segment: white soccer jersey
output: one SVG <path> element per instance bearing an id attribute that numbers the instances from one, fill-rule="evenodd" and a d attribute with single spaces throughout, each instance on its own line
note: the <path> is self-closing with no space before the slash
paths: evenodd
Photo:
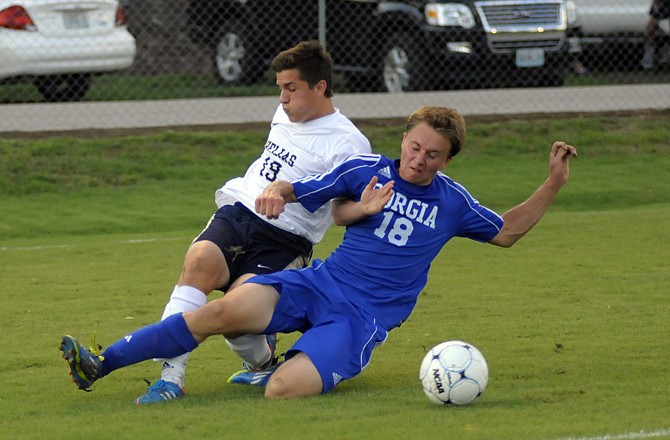
<path id="1" fill-rule="evenodd" d="M 248 168 L 245 176 L 229 180 L 216 192 L 216 200 L 219 207 L 226 203 L 222 202 L 228 196 L 240 202 L 255 213 L 255 201 L 266 186 L 277 179 L 291 181 L 313 173 L 323 173 L 341 163 L 348 155 L 371 152 L 370 143 L 352 122 L 340 113 L 338 109 L 332 114 L 303 123 L 294 123 L 290 121 L 280 105 L 276 110 L 262 155 Z M 312 214 L 299 204 L 288 204 L 284 213 L 276 220 L 263 219 L 282 229 L 304 237 L 314 243 L 320 242 L 332 221 L 329 204 L 323 206 Z"/>

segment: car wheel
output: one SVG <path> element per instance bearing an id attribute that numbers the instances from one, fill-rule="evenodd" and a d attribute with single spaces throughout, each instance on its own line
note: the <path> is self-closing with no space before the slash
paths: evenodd
<path id="1" fill-rule="evenodd" d="M 394 35 L 388 43 L 383 53 L 383 59 L 381 65 L 381 75 L 384 89 L 390 93 L 399 93 L 405 91 L 420 90 L 426 87 L 427 83 L 426 78 L 429 78 L 428 66 L 424 52 L 414 40 L 410 33 L 399 33 Z"/>
<path id="2" fill-rule="evenodd" d="M 38 90 L 42 95 L 46 101 L 53 102 L 80 101 L 84 97 L 90 88 L 91 78 L 91 74 L 73 74 L 69 75 L 60 75 L 40 77 L 36 79 L 34 83 Z"/>
<path id="3" fill-rule="evenodd" d="M 262 62 L 248 34 L 240 22 L 230 21 L 223 24 L 215 41 L 213 59 L 214 75 L 218 82 L 224 85 L 252 84 L 258 81 L 264 74 Z"/>

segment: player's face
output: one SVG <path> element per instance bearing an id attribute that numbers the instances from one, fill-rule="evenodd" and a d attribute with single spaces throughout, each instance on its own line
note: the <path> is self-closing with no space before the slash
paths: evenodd
<path id="1" fill-rule="evenodd" d="M 325 81 L 318 82 L 315 87 L 310 89 L 309 84 L 305 81 L 301 79 L 298 69 L 290 69 L 276 73 L 276 83 L 280 92 L 280 101 L 285 112 L 291 122 L 305 122 L 322 116 L 322 112 L 325 90 Z"/>
<path id="2" fill-rule="evenodd" d="M 411 183 L 424 186 L 430 184 L 438 171 L 447 166 L 451 159 L 448 155 L 451 150 L 450 142 L 447 139 L 426 123 L 422 122 L 413 127 L 412 129 L 404 134 L 401 146 L 401 154 L 399 170 L 400 176 L 405 180 Z"/>

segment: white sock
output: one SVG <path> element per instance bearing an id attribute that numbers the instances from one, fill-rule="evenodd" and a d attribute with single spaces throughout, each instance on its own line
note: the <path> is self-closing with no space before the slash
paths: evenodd
<path id="1" fill-rule="evenodd" d="M 205 305 L 207 301 L 207 296 L 203 292 L 196 288 L 185 285 L 176 285 L 172 293 L 169 301 L 166 305 L 161 320 L 163 320 L 172 315 L 177 313 L 193 311 L 200 307 Z"/>
<path id="2" fill-rule="evenodd" d="M 259 369 L 265 366 L 272 358 L 272 353 L 270 349 L 265 335 L 244 335 L 233 340 L 226 339 L 226 341 L 231 350 L 243 359 L 253 369 Z"/>
<path id="3" fill-rule="evenodd" d="M 201 291 L 193 287 L 184 285 L 176 285 L 166 306 L 161 321 L 172 315 L 178 313 L 192 311 L 206 304 L 207 300 L 207 296 Z M 161 379 L 178 384 L 183 389 L 185 381 L 186 366 L 189 356 L 189 352 L 175 358 L 167 359 L 156 359 L 162 363 Z"/>

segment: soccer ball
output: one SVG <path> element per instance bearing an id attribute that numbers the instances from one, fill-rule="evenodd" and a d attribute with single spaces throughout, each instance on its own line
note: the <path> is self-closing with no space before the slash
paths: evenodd
<path id="1" fill-rule="evenodd" d="M 485 391 L 488 381 L 488 368 L 486 360 L 480 351 L 472 345 L 462 341 L 453 340 L 438 344 L 425 355 L 420 367 L 419 377 L 424 392 L 431 402 L 438 404 L 446 404 L 465 405 L 475 400 Z"/>

